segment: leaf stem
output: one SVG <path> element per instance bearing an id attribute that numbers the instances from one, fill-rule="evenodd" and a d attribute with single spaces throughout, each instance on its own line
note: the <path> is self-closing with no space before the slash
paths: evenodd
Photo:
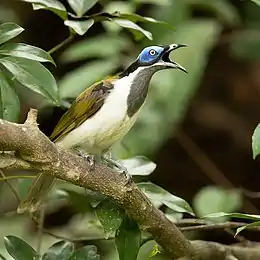
<path id="1" fill-rule="evenodd" d="M 59 44 L 55 46 L 50 50 L 47 52 L 50 54 L 52 54 L 64 46 L 70 42 L 71 42 L 74 37 L 74 34 L 71 34 L 71 35 Z"/>

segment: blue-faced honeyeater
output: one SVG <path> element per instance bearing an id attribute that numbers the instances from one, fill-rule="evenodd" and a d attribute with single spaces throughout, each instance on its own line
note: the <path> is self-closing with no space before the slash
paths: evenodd
<path id="1" fill-rule="evenodd" d="M 152 46 L 144 48 L 134 62 L 126 69 L 121 73 L 113 77 L 109 77 L 90 86 L 79 95 L 68 110 L 59 121 L 51 135 L 50 139 L 58 145 L 66 149 L 74 149 L 89 155 L 96 155 L 101 156 L 107 153 L 113 145 L 124 137 L 134 124 L 143 105 L 147 95 L 149 83 L 154 73 L 161 70 L 168 69 L 178 69 L 187 72 L 183 67 L 169 58 L 170 52 L 186 45 L 184 44 L 172 44 L 165 46 Z M 20 212 L 28 211 L 33 212 L 37 210 L 45 196 L 54 182 L 55 178 L 40 172 L 35 180 L 29 192 L 28 198 L 19 205 L 18 210 Z"/>

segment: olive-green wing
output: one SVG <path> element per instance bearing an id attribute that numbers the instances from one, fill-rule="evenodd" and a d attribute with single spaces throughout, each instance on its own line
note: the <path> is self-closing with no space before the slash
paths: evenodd
<path id="1" fill-rule="evenodd" d="M 55 128 L 50 137 L 51 140 L 55 142 L 71 131 L 76 128 L 97 112 L 101 107 L 110 90 L 113 89 L 113 85 L 112 85 L 110 80 L 103 80 L 92 85 L 79 95 L 68 110 L 62 117 Z"/>

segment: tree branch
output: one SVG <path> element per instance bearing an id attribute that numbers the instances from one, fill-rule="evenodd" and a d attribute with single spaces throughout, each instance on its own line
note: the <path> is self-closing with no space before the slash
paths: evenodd
<path id="1" fill-rule="evenodd" d="M 151 233 L 156 241 L 166 250 L 169 252 L 172 257 L 179 257 L 192 254 L 192 247 L 190 243 L 184 236 L 179 229 L 168 220 L 162 212 L 154 207 L 149 200 L 139 189 L 133 181 L 127 185 L 124 177 L 111 169 L 102 165 L 96 165 L 95 170 L 90 170 L 88 164 L 80 157 L 65 150 L 60 148 L 50 141 L 38 128 L 36 122 L 36 118 L 37 114 L 36 110 L 31 110 L 28 115 L 26 122 L 23 124 L 17 124 L 2 120 L 0 120 L 0 149 L 4 151 L 15 151 L 19 158 L 5 153 L 0 155 L 0 168 L 5 169 L 32 169 L 46 173 L 69 182 L 98 192 L 113 199 L 126 210 L 129 215 L 138 223 L 141 229 Z"/>
<path id="2" fill-rule="evenodd" d="M 80 157 L 65 150 L 60 148 L 53 143 L 39 130 L 36 122 L 37 110 L 31 110 L 28 115 L 26 122 L 23 124 L 12 123 L 4 120 L 0 120 L 0 149 L 4 151 L 14 151 L 15 153 L 4 153 L 0 154 L 0 169 L 23 169 L 27 170 L 31 169 L 43 172 L 77 185 L 100 193 L 112 199 L 127 211 L 130 217 L 136 221 L 141 229 L 152 234 L 153 238 L 168 252 L 171 257 L 196 260 L 216 259 L 231 259 L 232 256 L 241 260 L 255 260 L 260 259 L 260 250 L 253 248 L 247 248 L 226 246 L 212 242 L 200 241 L 194 241 L 190 242 L 173 223 L 169 221 L 161 211 L 154 207 L 147 197 L 141 192 L 134 182 L 126 185 L 125 178 L 104 165 L 96 165 L 95 170 L 91 170 L 86 162 Z"/>

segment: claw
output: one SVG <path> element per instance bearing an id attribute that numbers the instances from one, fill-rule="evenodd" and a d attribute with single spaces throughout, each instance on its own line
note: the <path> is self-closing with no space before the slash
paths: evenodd
<path id="1" fill-rule="evenodd" d="M 112 166 L 116 167 L 118 171 L 120 174 L 124 174 L 126 179 L 126 181 L 125 185 L 129 184 L 132 180 L 132 176 L 129 173 L 126 167 L 125 167 L 119 163 L 117 161 L 107 157 L 105 157 L 103 155 L 102 159 L 107 163 Z"/>
<path id="2" fill-rule="evenodd" d="M 127 170 L 125 171 L 120 172 L 125 175 L 126 179 L 126 181 L 125 186 L 131 183 L 132 179 L 131 173 L 130 175 L 129 172 Z"/>
<path id="3" fill-rule="evenodd" d="M 78 153 L 79 156 L 86 160 L 89 166 L 91 171 L 94 171 L 95 169 L 95 157 L 94 155 L 90 155 L 85 153 L 82 151 L 78 149 L 76 149 Z"/>
<path id="4" fill-rule="evenodd" d="M 90 170 L 93 171 L 95 170 L 95 159 L 93 155 L 90 155 L 86 157 L 86 161 L 87 160 L 90 167 Z"/>

